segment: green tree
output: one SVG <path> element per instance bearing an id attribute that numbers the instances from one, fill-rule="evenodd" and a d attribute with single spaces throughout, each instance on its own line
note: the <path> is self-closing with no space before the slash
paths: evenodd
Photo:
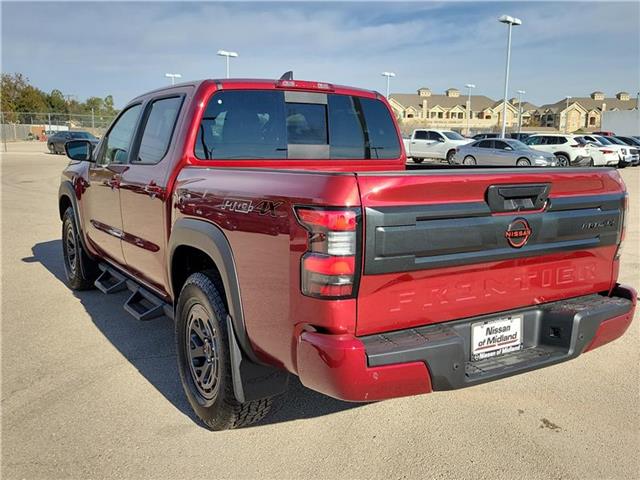
<path id="1" fill-rule="evenodd" d="M 58 89 L 54 89 L 48 96 L 47 101 L 49 108 L 50 112 L 61 113 L 66 113 L 68 109 L 67 107 L 67 103 L 62 92 Z"/>

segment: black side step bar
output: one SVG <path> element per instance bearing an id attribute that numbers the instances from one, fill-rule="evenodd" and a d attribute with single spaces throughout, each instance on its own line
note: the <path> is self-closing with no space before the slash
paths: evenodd
<path id="1" fill-rule="evenodd" d="M 99 267 L 102 272 L 95 282 L 95 286 L 101 291 L 106 294 L 110 294 L 120 292 L 126 289 L 132 292 L 124 304 L 124 309 L 138 320 L 145 321 L 164 316 L 174 319 L 172 306 L 157 296 L 141 286 L 133 280 L 126 277 L 121 273 L 113 268 L 105 264 L 100 264 Z"/>

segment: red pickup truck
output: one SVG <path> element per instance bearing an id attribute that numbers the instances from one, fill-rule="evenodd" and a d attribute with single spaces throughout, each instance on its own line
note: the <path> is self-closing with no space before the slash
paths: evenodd
<path id="1" fill-rule="evenodd" d="M 377 92 L 287 78 L 279 80 L 207 80 L 168 87 L 137 97 L 124 108 L 97 146 L 79 139 L 64 145 L 71 161 L 62 175 L 59 199 L 66 276 L 71 289 L 98 288 L 105 293 L 131 291 L 123 307 L 140 321 L 165 316 L 174 319 L 179 370 L 185 393 L 197 415 L 210 429 L 234 428 L 262 419 L 294 373 L 306 387 L 340 399 L 362 402 L 468 387 L 565 361 L 622 336 L 633 318 L 636 291 L 616 283 L 627 204 L 626 188 L 616 170 L 587 168 L 495 168 L 407 166 L 400 134 L 387 100 Z"/>

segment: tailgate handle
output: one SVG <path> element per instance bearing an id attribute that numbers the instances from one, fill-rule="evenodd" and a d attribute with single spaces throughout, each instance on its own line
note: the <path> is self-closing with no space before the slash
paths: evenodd
<path id="1" fill-rule="evenodd" d="M 539 210 L 543 208 L 547 201 L 550 188 L 550 184 L 521 184 L 517 185 L 492 185 L 487 189 L 486 200 L 492 212 L 517 212 L 525 210 Z"/>

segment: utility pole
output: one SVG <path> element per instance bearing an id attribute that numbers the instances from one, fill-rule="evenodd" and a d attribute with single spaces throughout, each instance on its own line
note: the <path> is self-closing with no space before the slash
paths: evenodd
<path id="1" fill-rule="evenodd" d="M 470 134 L 470 121 L 472 113 L 471 106 L 471 91 L 476 88 L 476 84 L 466 84 L 465 86 L 468 90 L 467 112 L 467 136 L 471 135 Z"/>
<path id="2" fill-rule="evenodd" d="M 2 136 L 4 148 L 4 152 L 7 152 L 6 131 L 6 127 L 4 119 L 4 112 L 0 112 L 0 127 L 2 130 Z"/>
<path id="3" fill-rule="evenodd" d="M 503 105 L 501 139 L 506 137 L 506 124 L 507 104 L 508 88 L 509 74 L 511 51 L 512 26 L 522 25 L 522 21 L 518 18 L 513 17 L 506 15 L 502 15 L 498 20 L 500 22 L 508 25 L 508 36 L 507 51 L 505 71 Z"/>
<path id="4" fill-rule="evenodd" d="M 226 78 L 230 78 L 230 68 L 229 66 L 230 58 L 234 58 L 238 57 L 238 53 L 236 52 L 229 51 L 223 50 L 218 50 L 217 55 L 220 56 L 226 57 Z"/>
<path id="5" fill-rule="evenodd" d="M 381 75 L 386 77 L 386 97 L 388 100 L 390 93 L 390 79 L 391 77 L 395 77 L 397 75 L 393 72 L 386 71 L 381 73 Z"/>
<path id="6" fill-rule="evenodd" d="M 522 96 L 527 92 L 523 90 L 519 90 L 517 91 L 518 95 L 518 108 L 519 112 L 518 127 L 518 139 L 520 139 L 521 128 L 522 124 Z"/>
<path id="7" fill-rule="evenodd" d="M 94 109 L 92 106 L 91 111 L 91 119 L 92 129 L 96 128 L 95 127 L 95 122 Z"/>

